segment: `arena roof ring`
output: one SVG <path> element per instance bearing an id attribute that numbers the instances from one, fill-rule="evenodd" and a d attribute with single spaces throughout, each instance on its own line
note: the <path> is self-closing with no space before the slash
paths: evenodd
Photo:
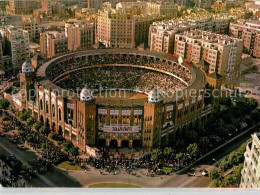
<path id="1" fill-rule="evenodd" d="M 176 96 L 168 96 L 169 93 L 174 94 L 180 93 L 184 90 L 189 91 L 192 89 L 199 90 L 205 85 L 205 78 L 202 72 L 186 63 L 178 64 L 177 59 L 172 56 L 148 51 L 142 51 L 123 49 L 118 50 L 112 49 L 102 49 L 98 50 L 90 50 L 63 55 L 48 61 L 38 68 L 36 75 L 37 75 L 37 81 L 46 89 L 51 89 L 52 91 L 56 91 L 63 96 L 68 96 L 72 98 L 79 98 L 78 94 L 85 84 L 91 89 L 95 89 L 95 92 L 110 90 L 124 90 L 130 93 L 138 93 L 147 95 L 151 90 L 156 88 L 162 96 L 162 101 L 175 101 Z"/>

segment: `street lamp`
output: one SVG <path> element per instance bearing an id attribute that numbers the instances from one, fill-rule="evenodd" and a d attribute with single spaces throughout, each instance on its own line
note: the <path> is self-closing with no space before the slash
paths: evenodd
<path id="1" fill-rule="evenodd" d="M 216 162 L 218 164 L 219 168 L 220 166 L 219 162 L 215 159 L 213 158 L 212 160 Z"/>

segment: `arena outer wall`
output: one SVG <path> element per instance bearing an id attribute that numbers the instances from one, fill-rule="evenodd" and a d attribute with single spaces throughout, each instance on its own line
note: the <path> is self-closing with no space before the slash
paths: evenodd
<path id="1" fill-rule="evenodd" d="M 86 146 L 92 146 L 101 145 L 123 147 L 121 146 L 136 147 L 159 147 L 172 141 L 176 131 L 196 125 L 210 113 L 204 107 L 204 94 L 203 90 L 206 83 L 203 73 L 196 68 L 184 63 L 181 65 L 190 71 L 192 75 L 189 85 L 185 90 L 177 92 L 174 97 L 163 97 L 156 103 L 149 102 L 147 96 L 142 94 L 136 96 L 136 92 L 127 92 L 129 96 L 122 98 L 118 97 L 96 97 L 89 101 L 81 101 L 78 94 L 70 92 L 55 85 L 48 77 L 48 72 L 51 66 L 59 62 L 68 60 L 75 59 L 86 60 L 88 55 L 100 55 L 104 54 L 144 56 L 151 58 L 158 58 L 161 62 L 170 61 L 176 63 L 177 60 L 171 56 L 148 51 L 126 50 L 102 49 L 104 50 L 91 50 L 82 52 L 72 53 L 57 57 L 45 63 L 37 69 L 35 75 L 20 73 L 21 88 L 26 91 L 22 97 L 23 106 L 32 116 L 36 118 L 55 132 L 79 147 L 82 151 L 86 151 Z M 36 80 L 34 87 L 36 94 L 33 99 L 29 95 L 32 85 L 32 79 Z"/>

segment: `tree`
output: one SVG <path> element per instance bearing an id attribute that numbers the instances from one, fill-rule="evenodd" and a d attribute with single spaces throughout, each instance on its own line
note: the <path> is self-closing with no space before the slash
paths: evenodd
<path id="1" fill-rule="evenodd" d="M 170 147 L 165 147 L 163 153 L 165 157 L 169 157 L 172 152 L 172 148 Z"/>
<path id="2" fill-rule="evenodd" d="M 200 149 L 206 153 L 208 151 L 210 142 L 208 137 L 204 137 L 206 136 L 203 137 L 200 139 L 198 144 Z"/>
<path id="3" fill-rule="evenodd" d="M 73 146 L 70 142 L 66 142 L 63 146 L 63 148 L 66 152 L 70 151 L 70 150 Z"/>
<path id="4" fill-rule="evenodd" d="M 209 177 L 213 180 L 218 178 L 219 176 L 219 172 L 215 169 L 211 169 L 208 174 L 209 174 Z"/>
<path id="5" fill-rule="evenodd" d="M 27 136 L 27 141 L 30 142 L 32 142 L 33 138 L 34 137 L 30 136 L 28 138 Z"/>
<path id="6" fill-rule="evenodd" d="M 75 156 L 75 157 L 79 155 L 79 148 L 77 147 L 73 147 L 70 149 L 70 153 L 74 156 Z"/>
<path id="7" fill-rule="evenodd" d="M 28 127 L 32 125 L 33 125 L 34 122 L 32 118 L 28 118 L 26 122 L 26 126 Z"/>
<path id="8" fill-rule="evenodd" d="M 180 152 L 181 153 L 176 154 L 176 158 L 178 161 L 178 165 L 182 164 L 184 159 L 184 154 Z"/>
<path id="9" fill-rule="evenodd" d="M 237 177 L 240 177 L 241 179 L 241 172 L 243 168 L 243 163 L 240 163 L 240 164 L 234 167 L 233 170 L 233 174 Z M 241 180 L 239 178 L 237 179 Z"/>
<path id="10" fill-rule="evenodd" d="M 55 133 L 52 133 L 52 132 L 48 134 L 48 138 L 51 139 L 53 139 L 55 137 Z"/>
<path id="11" fill-rule="evenodd" d="M 0 99 L 0 108 L 3 109 L 7 109 L 9 107 L 10 103 L 9 101 L 4 99 Z"/>
<path id="12" fill-rule="evenodd" d="M 33 124 L 33 128 L 37 131 L 39 131 L 39 129 L 43 126 L 41 125 L 37 122 Z"/>
<path id="13" fill-rule="evenodd" d="M 210 186 L 210 187 L 214 188 L 223 186 L 222 185 L 221 180 L 216 179 L 214 180 L 213 180 Z"/>
<path id="14" fill-rule="evenodd" d="M 256 109 L 250 113 L 252 120 L 256 122 L 259 121 L 260 121 L 260 109 L 258 108 Z"/>
<path id="15" fill-rule="evenodd" d="M 198 152 L 198 145 L 196 143 L 192 143 L 194 144 L 190 144 L 187 148 L 187 151 L 191 156 L 192 157 L 196 156 Z"/>
<path id="16" fill-rule="evenodd" d="M 46 149 L 46 143 L 41 143 L 41 149 L 44 149 L 42 150 Z"/>
<path id="17" fill-rule="evenodd" d="M 220 167 L 223 172 L 224 172 L 230 168 L 230 165 L 228 161 L 226 160 L 222 160 L 220 163 Z"/>
<path id="18" fill-rule="evenodd" d="M 48 128 L 46 126 L 42 126 L 39 130 L 40 133 L 43 134 L 47 135 L 49 132 Z"/>
<path id="19" fill-rule="evenodd" d="M 18 133 L 19 136 L 24 136 L 25 135 L 25 131 L 21 130 L 19 130 Z"/>
<path id="20" fill-rule="evenodd" d="M 233 175 L 228 175 L 223 179 L 222 184 L 222 186 L 225 187 L 231 187 L 236 186 L 236 182 L 237 184 L 236 179 Z"/>
<path id="21" fill-rule="evenodd" d="M 153 149 L 151 153 L 151 161 L 156 161 L 160 158 L 161 158 L 162 153 L 161 149 Z"/>
<path id="22" fill-rule="evenodd" d="M 27 113 L 21 113 L 19 114 L 19 118 L 21 121 L 25 121 L 31 116 Z"/>

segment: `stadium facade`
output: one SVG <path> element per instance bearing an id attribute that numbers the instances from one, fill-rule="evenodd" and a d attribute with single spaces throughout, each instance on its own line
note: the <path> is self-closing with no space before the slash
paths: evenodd
<path id="1" fill-rule="evenodd" d="M 20 76 L 22 99 L 22 107 L 28 111 L 31 115 L 71 142 L 85 152 L 87 146 L 92 146 L 101 145 L 123 147 L 159 147 L 171 142 L 176 132 L 193 127 L 206 118 L 209 112 L 205 109 L 204 102 L 204 90 L 206 82 L 204 74 L 198 69 L 187 64 L 180 59 L 178 60 L 171 56 L 148 51 L 103 49 L 104 50 L 92 50 L 81 52 L 67 54 L 53 59 L 45 63 L 33 72 L 29 63 L 24 63 Z M 175 92 L 171 95 L 167 94 L 159 88 L 155 88 L 157 82 L 159 83 L 160 79 L 150 86 L 151 82 L 147 82 L 150 91 L 145 91 L 144 88 L 139 89 L 133 88 L 124 89 L 119 87 L 112 89 L 108 85 L 105 89 L 91 86 L 87 83 L 84 83 L 85 79 L 78 78 L 80 82 L 72 79 L 74 74 L 80 75 L 82 72 L 99 67 L 93 72 L 107 68 L 116 67 L 120 69 L 125 68 L 132 68 L 145 71 L 159 72 L 160 75 L 166 75 L 171 76 L 177 86 L 184 86 L 186 87 L 174 88 Z M 60 83 L 64 82 L 66 86 L 70 84 L 73 86 L 74 81 L 79 84 L 82 80 L 82 88 L 78 92 L 61 87 Z"/>

